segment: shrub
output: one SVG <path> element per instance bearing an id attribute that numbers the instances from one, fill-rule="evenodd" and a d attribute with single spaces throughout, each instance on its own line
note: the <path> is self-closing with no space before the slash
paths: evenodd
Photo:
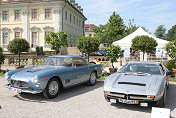
<path id="1" fill-rule="evenodd" d="M 43 47 L 41 45 L 39 48 L 39 52 L 42 53 L 43 53 Z"/>
<path id="2" fill-rule="evenodd" d="M 167 61 L 166 66 L 169 71 L 172 71 L 172 68 L 176 68 L 176 66 L 175 61 L 171 59 L 172 60 Z"/>
<path id="3" fill-rule="evenodd" d="M 39 50 L 39 46 L 38 46 L 35 48 L 37 53 L 41 52 Z"/>

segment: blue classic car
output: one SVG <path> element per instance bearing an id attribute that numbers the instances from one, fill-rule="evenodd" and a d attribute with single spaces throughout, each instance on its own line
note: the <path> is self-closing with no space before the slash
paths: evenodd
<path id="1" fill-rule="evenodd" d="M 44 96 L 47 98 L 54 98 L 58 96 L 60 90 L 64 89 L 62 88 L 67 88 L 74 85 L 87 82 L 88 85 L 93 85 L 96 83 L 96 79 L 102 72 L 102 65 L 90 65 L 84 58 L 77 56 L 70 56 L 59 55 L 55 56 L 50 56 L 46 61 L 43 66 L 30 67 L 16 70 L 9 71 L 9 72 L 5 74 L 5 78 L 7 79 L 9 83 L 9 84 L 5 86 L 11 91 L 14 91 L 18 93 L 30 93 L 34 94 L 43 92 Z"/>

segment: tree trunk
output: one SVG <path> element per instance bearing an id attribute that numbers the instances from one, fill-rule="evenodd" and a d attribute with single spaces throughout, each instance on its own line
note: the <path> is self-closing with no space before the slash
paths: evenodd
<path id="1" fill-rule="evenodd" d="M 88 54 L 88 63 L 89 61 L 89 52 Z"/>
<path id="2" fill-rule="evenodd" d="M 19 53 L 19 67 L 20 65 L 20 51 Z"/>
<path id="3" fill-rule="evenodd" d="M 143 62 L 144 60 L 144 51 L 143 53 Z"/>
<path id="4" fill-rule="evenodd" d="M 112 64 L 113 69 L 114 67 L 113 62 L 111 62 Z"/>

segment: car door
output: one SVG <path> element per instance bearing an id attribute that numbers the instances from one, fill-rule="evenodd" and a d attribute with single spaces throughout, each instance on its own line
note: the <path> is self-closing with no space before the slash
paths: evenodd
<path id="1" fill-rule="evenodd" d="M 74 67 L 72 71 L 74 75 L 73 74 L 74 77 L 73 78 L 74 84 L 80 83 L 88 80 L 90 75 L 90 74 L 89 70 L 88 65 L 84 60 L 85 59 L 79 58 L 75 58 L 73 59 Z"/>
<path id="2" fill-rule="evenodd" d="M 160 64 L 161 69 L 165 79 L 167 82 L 168 85 L 169 81 L 169 76 L 166 75 L 167 70 L 168 71 L 164 65 L 162 64 Z"/>

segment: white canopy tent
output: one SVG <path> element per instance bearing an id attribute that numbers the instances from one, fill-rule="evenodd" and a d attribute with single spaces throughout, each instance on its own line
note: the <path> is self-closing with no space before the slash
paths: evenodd
<path id="1" fill-rule="evenodd" d="M 157 41 L 158 45 L 156 48 L 164 48 L 167 43 L 169 43 L 169 41 L 164 40 L 154 37 L 145 31 L 140 27 L 136 30 L 136 31 L 122 39 L 118 41 L 113 42 L 113 45 L 119 45 L 121 48 L 122 49 L 130 48 L 132 43 L 132 39 L 133 39 L 137 36 L 145 35 L 153 38 Z"/>

